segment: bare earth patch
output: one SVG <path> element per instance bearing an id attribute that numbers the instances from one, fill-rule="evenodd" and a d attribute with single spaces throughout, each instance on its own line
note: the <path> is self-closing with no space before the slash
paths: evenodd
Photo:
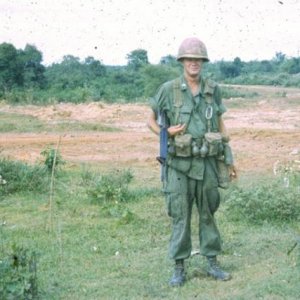
<path id="1" fill-rule="evenodd" d="M 123 130 L 118 132 L 87 132 L 46 133 L 0 133 L 0 150 L 2 156 L 33 162 L 41 159 L 40 152 L 48 146 L 55 147 L 61 135 L 60 150 L 63 158 L 71 164 L 89 163 L 102 167 L 120 167 L 137 168 L 148 180 L 151 173 L 158 175 L 159 166 L 155 159 L 158 152 L 158 137 L 151 133 L 146 126 L 149 111 L 149 107 L 145 104 L 108 104 L 97 102 L 98 103 L 74 104 L 65 103 L 43 107 L 39 106 L 9 106 L 4 104 L 0 105 L 0 112 L 8 112 L 34 116 L 50 124 L 65 121 L 75 121 L 99 123 L 115 127 Z M 248 106 L 242 107 L 245 99 L 235 100 L 240 102 L 240 106 L 229 109 L 224 118 L 231 136 L 231 143 L 235 153 L 236 163 L 240 173 L 253 172 L 272 172 L 275 161 L 299 159 L 300 143 L 300 89 L 292 89 L 272 87 L 246 87 L 260 93 L 259 99 L 248 105 L 251 100 L 247 99 Z M 223 101 L 230 106 L 231 99 Z M 148 175 L 144 174 L 148 168 Z M 280 94 L 285 95 L 279 98 Z"/>

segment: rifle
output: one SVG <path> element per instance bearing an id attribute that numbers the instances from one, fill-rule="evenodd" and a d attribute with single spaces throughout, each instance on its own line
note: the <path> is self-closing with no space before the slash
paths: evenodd
<path id="1" fill-rule="evenodd" d="M 158 124 L 160 127 L 160 135 L 159 133 L 160 139 L 160 149 L 159 156 L 155 158 L 158 160 L 161 165 L 161 180 L 163 183 L 166 178 L 167 170 L 167 162 L 166 164 L 168 149 L 168 132 L 167 130 L 169 126 L 167 117 L 165 111 L 159 111 L 158 116 L 158 121 L 157 119 Z"/>

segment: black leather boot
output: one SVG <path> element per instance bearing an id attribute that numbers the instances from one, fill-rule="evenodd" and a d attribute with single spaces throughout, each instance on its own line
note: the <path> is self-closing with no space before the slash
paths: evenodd
<path id="1" fill-rule="evenodd" d="M 208 268 L 207 272 L 209 276 L 213 277 L 214 279 L 219 280 L 226 281 L 231 279 L 231 277 L 230 273 L 228 273 L 222 270 L 220 267 L 218 262 L 216 256 L 211 256 L 213 257 L 207 257 L 208 263 Z"/>
<path id="2" fill-rule="evenodd" d="M 175 262 L 175 266 L 173 275 L 169 282 L 169 285 L 173 287 L 178 287 L 183 285 L 186 279 L 185 275 L 184 266 L 184 261 L 182 260 L 176 260 Z"/>

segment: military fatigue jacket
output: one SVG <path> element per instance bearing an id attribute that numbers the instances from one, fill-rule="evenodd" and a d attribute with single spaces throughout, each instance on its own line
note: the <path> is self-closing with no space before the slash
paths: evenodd
<path id="1" fill-rule="evenodd" d="M 205 133 L 209 131 L 215 132 L 219 132 L 219 117 L 227 110 L 222 102 L 221 93 L 219 87 L 214 81 L 200 77 L 199 82 L 200 90 L 196 95 L 192 95 L 191 91 L 188 86 L 184 76 L 178 78 L 164 83 L 159 89 L 154 98 L 150 99 L 150 104 L 154 112 L 158 113 L 163 110 L 168 118 L 170 126 L 186 123 L 187 127 L 185 133 L 191 134 L 194 140 L 203 138 Z M 168 156 L 167 161 L 169 166 L 174 168 L 186 174 L 190 177 L 195 179 L 202 180 L 204 172 L 204 162 L 202 157 L 190 157 L 188 158 Z M 210 160 L 215 158 L 206 158 Z M 207 114 L 210 114 L 209 119 Z"/>

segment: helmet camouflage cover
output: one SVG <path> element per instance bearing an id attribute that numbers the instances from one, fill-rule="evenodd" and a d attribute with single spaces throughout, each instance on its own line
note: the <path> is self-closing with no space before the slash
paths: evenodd
<path id="1" fill-rule="evenodd" d="M 206 47 L 204 43 L 197 38 L 193 37 L 191 38 L 186 38 L 181 44 L 178 51 L 177 60 L 180 60 L 184 58 L 198 58 L 203 60 L 204 61 L 208 62 L 209 60 Z"/>

